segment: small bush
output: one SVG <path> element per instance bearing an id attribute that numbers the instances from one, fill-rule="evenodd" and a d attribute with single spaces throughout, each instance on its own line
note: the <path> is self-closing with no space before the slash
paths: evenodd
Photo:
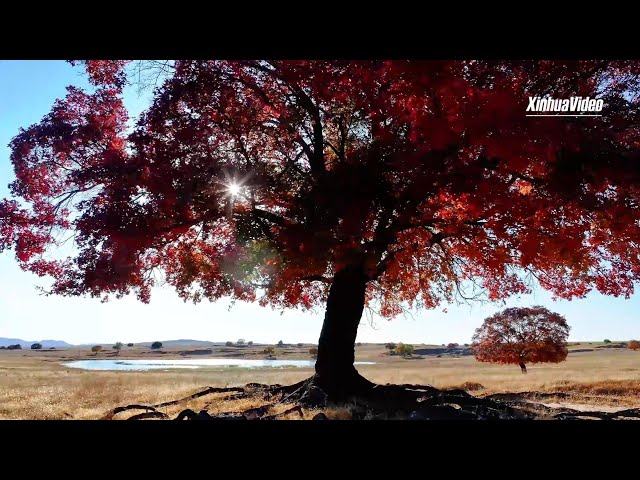
<path id="1" fill-rule="evenodd" d="M 234 346 L 233 342 L 229 341 L 228 340 L 225 344 L 226 347 L 232 347 Z"/>
<path id="2" fill-rule="evenodd" d="M 21 350 L 22 348 L 23 347 L 19 344 L 13 344 L 15 345 L 10 345 L 6 348 L 9 350 Z"/>
<path id="3" fill-rule="evenodd" d="M 485 388 L 482 384 L 475 382 L 471 382 L 467 381 L 460 386 L 461 389 L 469 391 L 473 391 L 484 390 Z"/>
<path id="4" fill-rule="evenodd" d="M 362 343 L 361 342 L 357 342 L 356 345 L 358 347 L 362 346 Z"/>
<path id="5" fill-rule="evenodd" d="M 634 340 L 632 340 L 628 342 L 628 348 L 635 351 L 636 350 L 640 349 L 640 341 Z"/>
<path id="6" fill-rule="evenodd" d="M 317 357 L 318 352 L 318 348 L 314 347 L 313 347 L 309 349 L 309 353 L 313 358 Z"/>
<path id="7" fill-rule="evenodd" d="M 92 352 L 97 353 L 101 351 L 102 351 L 103 347 L 100 345 L 96 345 L 97 346 L 93 346 L 91 349 Z"/>
<path id="8" fill-rule="evenodd" d="M 42 349 L 42 345 L 39 343 L 33 343 L 30 348 L 33 350 L 38 350 Z"/>
<path id="9" fill-rule="evenodd" d="M 127 345 L 128 347 L 132 347 L 135 345 L 132 343 L 128 343 Z"/>
<path id="10" fill-rule="evenodd" d="M 162 348 L 163 345 L 162 342 L 158 341 L 156 341 L 151 344 L 151 349 L 158 349 Z"/>
<path id="11" fill-rule="evenodd" d="M 244 339 L 240 339 L 235 343 L 239 346 L 241 346 L 245 344 L 245 340 Z"/>
<path id="12" fill-rule="evenodd" d="M 283 347 L 284 344 L 282 340 L 280 340 L 277 345 L 280 347 Z"/>
<path id="13" fill-rule="evenodd" d="M 604 339 L 604 343 L 607 344 L 608 344 L 612 343 L 610 339 Z"/>
<path id="14" fill-rule="evenodd" d="M 271 347 L 266 347 L 263 351 L 263 353 L 269 356 L 272 356 L 275 352 L 275 351 L 274 347 L 273 347 L 269 346 Z"/>
<path id="15" fill-rule="evenodd" d="M 253 341 L 248 341 L 247 344 L 248 346 L 252 346 L 254 343 Z"/>
<path id="16" fill-rule="evenodd" d="M 396 352 L 404 357 L 413 355 L 414 349 L 413 345 L 408 344 L 398 343 L 396 348 Z"/>
<path id="17" fill-rule="evenodd" d="M 6 346 L 0 346 L 0 350 L 5 350 L 6 348 Z"/>
<path id="18" fill-rule="evenodd" d="M 464 345 L 465 348 L 468 348 L 470 345 L 466 343 Z"/>
<path id="19" fill-rule="evenodd" d="M 457 343 L 450 343 L 447 345 L 447 349 L 454 349 L 459 347 L 459 344 Z"/>
<path id="20" fill-rule="evenodd" d="M 119 355 L 120 351 L 122 348 L 124 344 L 121 342 L 115 342 L 117 343 L 112 346 L 112 349 L 116 351 L 116 355 Z"/>
<path id="21" fill-rule="evenodd" d="M 388 343 L 386 343 L 385 346 L 386 349 L 392 351 L 396 349 L 397 347 L 396 343 L 390 342 Z"/>

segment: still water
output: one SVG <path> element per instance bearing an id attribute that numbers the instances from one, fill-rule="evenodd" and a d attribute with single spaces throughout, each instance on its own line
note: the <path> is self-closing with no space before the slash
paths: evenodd
<path id="1" fill-rule="evenodd" d="M 205 367 L 230 367 L 253 368 L 302 367 L 313 367 L 315 364 L 315 360 L 266 360 L 252 359 L 210 358 L 208 359 L 186 359 L 164 360 L 81 360 L 64 363 L 63 365 L 67 367 L 88 370 L 116 370 L 139 371 L 166 369 L 195 369 Z M 376 362 L 355 362 L 356 365 L 370 365 Z"/>

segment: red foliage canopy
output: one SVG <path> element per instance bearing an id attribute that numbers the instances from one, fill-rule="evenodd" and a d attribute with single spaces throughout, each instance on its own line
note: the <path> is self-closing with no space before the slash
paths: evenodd
<path id="1" fill-rule="evenodd" d="M 88 92 L 72 87 L 40 122 L 20 131 L 10 144 L 16 179 L 10 186 L 14 198 L 0 202 L 0 251 L 11 247 L 23 269 L 53 277 L 52 293 L 68 295 L 119 296 L 133 291 L 145 302 L 155 281 L 166 280 L 186 299 L 232 297 L 283 306 L 311 306 L 324 300 L 333 275 L 347 262 L 362 262 L 369 273 L 367 301 L 378 300 L 384 317 L 397 314 L 403 301 L 433 308 L 444 299 L 481 294 L 492 300 L 527 291 L 534 280 L 561 298 L 584 297 L 593 287 L 606 294 L 629 296 L 640 276 L 640 109 L 640 63 L 595 61 L 556 62 L 429 61 L 178 61 L 165 65 L 167 79 L 154 93 L 152 104 L 129 132 L 121 92 L 127 81 L 125 61 L 86 61 L 86 69 L 95 90 Z M 528 95 L 601 97 L 606 105 L 602 117 L 525 117 Z M 75 254 L 63 261 L 48 254 L 73 233 Z"/>
<path id="2" fill-rule="evenodd" d="M 570 329 L 564 317 L 539 306 L 528 308 L 509 308 L 486 319 L 481 327 L 477 329 L 474 335 L 472 347 L 477 361 L 506 364 L 548 363 L 557 363 L 565 360 L 568 354 L 566 343 Z"/>
<path id="3" fill-rule="evenodd" d="M 635 340 L 631 340 L 628 344 L 628 348 L 632 350 L 636 350 L 640 349 L 640 341 Z"/>

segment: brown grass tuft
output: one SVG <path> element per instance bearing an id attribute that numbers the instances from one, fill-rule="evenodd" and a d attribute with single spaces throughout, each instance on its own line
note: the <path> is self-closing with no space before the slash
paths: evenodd
<path id="1" fill-rule="evenodd" d="M 462 389 L 468 391 L 474 391 L 485 390 L 485 387 L 481 384 L 476 382 L 466 381 L 457 388 Z"/>
<path id="2" fill-rule="evenodd" d="M 640 380 L 607 380 L 601 381 L 572 384 L 568 382 L 548 388 L 549 392 L 561 392 L 585 394 L 615 396 L 632 396 L 640 398 Z"/>

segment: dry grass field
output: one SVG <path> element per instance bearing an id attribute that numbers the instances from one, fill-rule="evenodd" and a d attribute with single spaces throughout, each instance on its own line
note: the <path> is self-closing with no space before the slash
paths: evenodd
<path id="1" fill-rule="evenodd" d="M 131 404 L 155 404 L 184 397 L 210 386 L 242 386 L 249 382 L 289 384 L 311 376 L 312 368 L 274 368 L 252 369 L 232 367 L 209 367 L 138 372 L 120 371 L 88 371 L 66 367 L 63 362 L 80 359 L 115 359 L 113 351 L 95 355 L 86 349 L 32 351 L 28 350 L 0 351 L 0 419 L 100 419 L 113 407 Z M 435 355 L 436 347 L 415 345 L 418 355 L 408 358 L 388 355 L 382 345 L 363 345 L 356 348 L 356 360 L 377 362 L 376 364 L 358 366 L 358 370 L 368 378 L 378 383 L 428 384 L 441 388 L 462 387 L 477 395 L 526 392 L 527 398 L 554 405 L 580 409 L 612 410 L 640 406 L 640 351 L 611 348 L 596 343 L 570 346 L 573 351 L 565 362 L 553 365 L 530 365 L 528 374 L 522 375 L 518 367 L 483 364 L 476 362 L 472 356 Z M 160 410 L 172 417 L 186 407 L 198 411 L 206 407 L 210 413 L 241 410 L 262 405 L 266 402 L 260 398 L 227 401 L 221 400 L 222 394 L 212 394 Z M 194 348 L 188 347 L 163 349 L 159 352 L 142 347 L 125 347 L 118 358 L 195 358 Z M 264 358 L 261 347 L 213 347 L 211 354 L 198 354 L 197 358 L 223 357 Z M 309 359 L 308 346 L 276 349 L 278 358 Z M 349 409 L 333 408 L 325 412 L 329 418 L 349 418 Z M 275 405 L 271 412 L 275 414 L 287 409 L 287 405 Z M 114 418 L 126 418 L 137 412 L 123 412 Z M 304 418 L 310 418 L 317 412 L 304 410 Z M 283 418 L 301 418 L 296 412 Z"/>

